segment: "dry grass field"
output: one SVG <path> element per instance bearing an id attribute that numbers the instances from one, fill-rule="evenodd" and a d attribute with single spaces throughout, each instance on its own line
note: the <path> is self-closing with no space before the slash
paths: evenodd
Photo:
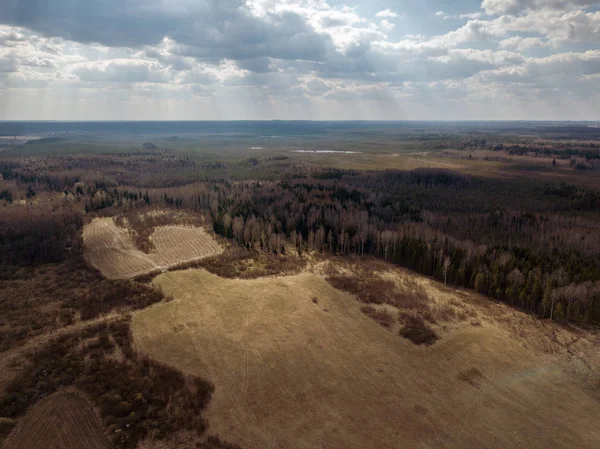
<path id="1" fill-rule="evenodd" d="M 430 346 L 417 346 L 361 313 L 361 303 L 350 294 L 334 289 L 317 270 L 293 276 L 241 280 L 221 278 L 201 269 L 163 273 L 154 280 L 174 301 L 158 304 L 135 314 L 132 322 L 135 347 L 155 359 L 212 380 L 216 389 L 207 415 L 211 434 L 220 434 L 247 449 L 300 448 L 438 448 L 600 448 L 600 431 L 596 418 L 600 413 L 600 403 L 593 389 L 597 364 L 566 372 L 565 363 L 576 368 L 579 358 L 566 359 L 578 350 L 597 351 L 597 336 L 577 335 L 553 325 L 535 325 L 536 320 L 502 305 L 420 278 L 438 308 L 446 300 L 465 314 L 436 328 L 442 338 Z M 384 275 L 401 285 L 403 276 L 414 276 L 402 270 L 392 270 Z M 599 360 L 586 357 L 587 366 Z"/>
<path id="2" fill-rule="evenodd" d="M 323 154 L 297 153 L 288 154 L 295 160 L 317 166 L 354 170 L 410 170 L 432 168 L 452 170 L 475 176 L 503 179 L 526 180 L 537 180 L 543 182 L 559 183 L 563 182 L 593 189 L 600 189 L 600 178 L 596 170 L 578 171 L 569 166 L 569 161 L 558 160 L 557 167 L 552 167 L 552 158 L 536 158 L 529 156 L 508 156 L 503 152 L 492 152 L 482 151 L 472 152 L 473 159 L 468 159 L 469 152 L 447 149 L 442 152 L 434 151 L 408 151 L 397 153 L 386 153 L 370 152 L 342 155 L 329 153 Z"/>
<path id="3" fill-rule="evenodd" d="M 93 411 L 81 397 L 72 393 L 61 392 L 50 396 L 41 401 L 23 418 L 4 444 L 4 449 L 108 449 L 112 447 L 105 435 Z"/>
<path id="4" fill-rule="evenodd" d="M 112 218 L 100 218 L 85 226 L 83 234 L 86 261 L 101 271 L 104 276 L 110 279 L 124 279 L 131 278 L 157 270 L 165 269 L 183 263 L 219 254 L 222 250 L 216 241 L 202 228 L 197 228 L 178 226 L 166 226 L 156 227 L 150 238 L 156 251 L 148 254 L 139 250 L 125 230 L 117 226 Z"/>

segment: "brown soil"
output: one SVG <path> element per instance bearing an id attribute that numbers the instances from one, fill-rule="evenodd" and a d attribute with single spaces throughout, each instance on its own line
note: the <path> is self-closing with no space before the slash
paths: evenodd
<path id="1" fill-rule="evenodd" d="M 43 399 L 22 418 L 13 432 L 4 443 L 4 449 L 108 449 L 112 447 L 102 430 L 94 413 L 83 398 L 73 393 L 60 392 Z"/>
<path id="2" fill-rule="evenodd" d="M 116 225 L 112 218 L 100 218 L 85 226 L 83 236 L 85 247 L 84 253 L 87 261 L 93 266 L 101 271 L 104 276 L 110 279 L 124 279 L 131 278 L 155 271 L 162 270 L 184 263 L 202 259 L 222 252 L 221 246 L 202 228 L 175 226 L 163 226 L 156 228 L 150 238 L 157 252 L 147 254 L 138 249 L 126 231 Z"/>

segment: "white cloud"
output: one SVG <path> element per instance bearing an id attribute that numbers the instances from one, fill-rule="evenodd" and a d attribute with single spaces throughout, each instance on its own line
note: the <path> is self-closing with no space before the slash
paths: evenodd
<path id="1" fill-rule="evenodd" d="M 200 2 L 179 2 L 148 0 L 143 9 L 132 3 L 119 11 L 100 7 L 99 1 L 91 0 L 89 10 L 73 15 L 65 0 L 47 0 L 57 10 L 43 17 L 32 13 L 20 17 L 4 14 L 0 17 L 0 99 L 6 107 L 0 109 L 0 118 L 67 118 L 61 111 L 79 111 L 74 118 L 259 118 L 276 113 L 289 118 L 444 118 L 444 113 L 456 118 L 469 118 L 473 112 L 455 115 L 455 111 L 476 111 L 475 118 L 519 118 L 523 110 L 546 117 L 573 114 L 593 110 L 600 98 L 596 84 L 600 78 L 600 55 L 595 49 L 600 41 L 600 13 L 586 7 L 592 2 L 549 0 L 483 0 L 481 13 L 451 14 L 439 11 L 434 15 L 448 21 L 445 34 L 436 34 L 438 20 L 414 20 L 414 34 L 394 39 L 403 29 L 395 20 L 401 15 L 388 9 L 366 18 L 358 8 L 332 4 L 326 0 L 231 0 Z M 40 97 L 49 106 L 40 108 Z M 554 113 L 552 105 L 562 106 Z M 129 26 L 121 26 L 126 17 Z"/>
<path id="2" fill-rule="evenodd" d="M 77 63 L 70 66 L 70 72 L 78 77 L 81 81 L 92 82 L 140 83 L 144 82 L 155 83 L 168 83 L 172 78 L 168 68 L 156 62 L 136 59 L 119 59 L 115 60 L 109 60 Z"/>
<path id="3" fill-rule="evenodd" d="M 395 24 L 392 23 L 387 20 L 383 19 L 385 20 L 381 20 L 380 25 L 382 29 L 386 31 L 390 31 L 394 29 L 395 28 Z"/>
<path id="4" fill-rule="evenodd" d="M 504 16 L 485 22 L 485 26 L 496 34 L 519 33 L 532 33 L 539 34 L 556 43 L 572 41 L 591 42 L 600 42 L 600 12 L 570 11 L 566 12 L 550 10 L 530 11 L 526 14 L 518 17 L 510 16 Z"/>
<path id="5" fill-rule="evenodd" d="M 481 7 L 485 10 L 487 14 L 514 14 L 529 10 L 537 10 L 552 9 L 564 11 L 580 7 L 585 7 L 598 4 L 598 0 L 483 0 Z"/>
<path id="6" fill-rule="evenodd" d="M 500 48 L 505 49 L 512 49 L 523 52 L 533 48 L 541 48 L 549 46 L 548 42 L 541 38 L 537 38 L 533 37 L 524 38 L 519 36 L 515 36 L 510 38 L 502 40 L 498 44 Z"/>
<path id="7" fill-rule="evenodd" d="M 542 58 L 530 58 L 526 61 L 525 68 L 528 75 L 540 77 L 551 75 L 574 75 L 578 76 L 585 75 L 592 75 L 600 73 L 600 50 L 589 50 L 585 52 L 575 52 L 561 53 Z"/>
<path id="8" fill-rule="evenodd" d="M 474 13 L 460 14 L 459 17 L 459 19 L 463 20 L 467 20 L 478 19 L 482 17 L 482 15 L 480 12 L 476 12 Z"/>
<path id="9" fill-rule="evenodd" d="M 461 14 L 447 14 L 442 11 L 439 11 L 435 13 L 436 16 L 445 20 L 470 20 L 482 18 L 483 14 L 479 12 Z"/>
<path id="10" fill-rule="evenodd" d="M 384 9 L 386 10 L 379 11 L 376 15 L 376 17 L 383 18 L 396 18 L 400 17 L 400 15 L 390 9 Z"/>

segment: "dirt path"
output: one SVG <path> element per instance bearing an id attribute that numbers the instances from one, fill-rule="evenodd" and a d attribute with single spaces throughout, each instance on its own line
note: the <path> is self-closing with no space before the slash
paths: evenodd
<path id="1" fill-rule="evenodd" d="M 27 355 L 32 353 L 42 345 L 55 338 L 77 332 L 88 327 L 103 323 L 107 323 L 115 320 L 123 315 L 114 312 L 95 319 L 84 321 L 80 321 L 73 325 L 44 333 L 28 339 L 25 343 L 0 354 L 0 386 L 4 386 L 17 376 L 26 362 Z"/>

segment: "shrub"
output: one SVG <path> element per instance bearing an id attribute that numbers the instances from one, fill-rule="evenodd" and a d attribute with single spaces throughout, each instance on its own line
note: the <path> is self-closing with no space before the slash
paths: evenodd
<path id="1" fill-rule="evenodd" d="M 373 277 L 367 278 L 362 278 L 358 276 L 353 276 L 335 275 L 328 277 L 329 283 L 336 288 L 354 294 L 362 302 L 368 304 L 381 304 L 385 303 L 394 304 L 393 298 L 396 288 L 394 282 Z"/>
<path id="2" fill-rule="evenodd" d="M 219 256 L 192 262 L 176 267 L 180 269 L 188 267 L 200 267 L 218 276 L 228 278 L 253 279 L 263 277 L 288 275 L 295 274 L 307 265 L 307 260 L 292 256 L 276 255 L 264 252 L 247 250 L 243 248 L 236 247 Z"/>
<path id="3" fill-rule="evenodd" d="M 420 345 L 431 345 L 437 341 L 438 337 L 434 330 L 430 328 L 420 316 L 414 315 L 402 315 L 401 319 L 404 325 L 399 331 L 399 335 L 410 340 L 414 343 Z"/>
<path id="4" fill-rule="evenodd" d="M 0 417 L 0 439 L 1 439 L 7 436 L 15 425 L 15 421 L 12 419 L 4 417 Z"/>
<path id="5" fill-rule="evenodd" d="M 428 297 L 419 284 L 413 281 L 408 281 L 403 289 L 399 289 L 393 281 L 370 275 L 365 275 L 361 274 L 348 276 L 344 275 L 332 275 L 327 278 L 328 282 L 335 288 L 354 294 L 361 302 L 368 304 L 388 304 L 399 308 L 424 312 L 429 309 L 428 301 Z"/>
<path id="6" fill-rule="evenodd" d="M 219 436 L 209 436 L 206 441 L 197 445 L 198 449 L 242 449 L 238 446 L 221 440 Z"/>
<path id="7" fill-rule="evenodd" d="M 394 319 L 387 311 L 383 310 L 378 310 L 371 306 L 368 305 L 361 307 L 361 311 L 383 327 L 390 329 L 394 323 Z"/>

